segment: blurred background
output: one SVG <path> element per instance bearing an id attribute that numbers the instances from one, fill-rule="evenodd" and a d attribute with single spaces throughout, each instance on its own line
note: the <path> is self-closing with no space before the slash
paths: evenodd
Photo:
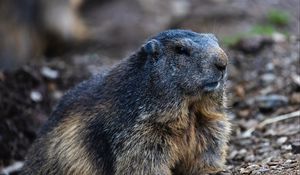
<path id="1" fill-rule="evenodd" d="M 0 174 L 17 174 L 22 166 L 26 152 L 36 137 L 41 126 L 46 122 L 49 115 L 57 102 L 68 89 L 85 79 L 108 68 L 137 49 L 147 38 L 163 30 L 175 28 L 190 29 L 197 32 L 214 33 L 219 39 L 220 43 L 230 58 L 228 88 L 228 96 L 229 116 L 233 124 L 232 136 L 230 144 L 226 170 L 218 174 L 300 174 L 300 60 L 299 56 L 300 44 L 299 28 L 300 4 L 299 0 L 149 0 L 0 0 Z"/>

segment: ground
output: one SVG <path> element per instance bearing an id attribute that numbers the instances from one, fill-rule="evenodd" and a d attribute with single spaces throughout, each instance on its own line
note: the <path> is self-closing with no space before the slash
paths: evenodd
<path id="1" fill-rule="evenodd" d="M 270 175 L 279 174 L 300 174 L 300 64 L 299 51 L 300 45 L 299 34 L 294 27 L 287 26 L 285 30 L 288 34 L 274 32 L 268 36 L 254 35 L 238 38 L 228 44 L 226 36 L 232 36 L 238 28 L 248 28 L 254 24 L 253 19 L 261 20 L 254 11 L 246 15 L 245 20 L 241 20 L 247 4 L 242 6 L 238 6 L 235 13 L 230 11 L 226 12 L 227 18 L 231 19 L 220 26 L 218 8 L 222 10 L 222 6 L 215 6 L 212 11 L 202 10 L 205 6 L 193 9 L 189 17 L 172 25 L 178 27 L 190 28 L 197 31 L 201 31 L 197 23 L 213 25 L 217 22 L 206 23 L 213 16 L 222 29 L 218 29 L 219 38 L 229 58 L 227 89 L 228 101 L 228 115 L 232 123 L 232 133 L 229 146 L 226 170 L 218 174 L 249 174 L 253 175 L 264 174 Z M 145 39 L 137 37 L 130 48 L 112 43 L 113 49 L 105 52 L 100 49 L 84 52 L 66 51 L 69 53 L 51 58 L 46 58 L 41 61 L 27 64 L 13 71 L 0 71 L 0 169 L 11 174 L 16 174 L 25 157 L 27 150 L 36 137 L 39 129 L 45 122 L 57 102 L 67 90 L 83 80 L 102 70 L 107 68 L 117 62 L 131 51 Z M 287 1 L 286 5 L 280 0 L 281 8 L 286 9 L 288 4 L 297 5 L 296 1 Z M 261 8 L 264 13 L 268 6 L 264 4 Z M 85 15 L 90 16 L 98 13 L 92 11 Z M 198 22 L 197 15 L 205 16 Z M 291 12 L 298 11 L 295 5 Z M 119 49 L 123 51 L 116 55 Z M 235 27 L 238 23 L 241 27 Z M 223 7 L 228 7 L 226 3 Z"/>

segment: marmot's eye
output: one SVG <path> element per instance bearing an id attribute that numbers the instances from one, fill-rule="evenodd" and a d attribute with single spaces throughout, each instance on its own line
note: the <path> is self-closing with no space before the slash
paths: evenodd
<path id="1" fill-rule="evenodd" d="M 188 49 L 182 46 L 176 46 L 175 49 L 176 53 L 179 54 L 190 56 L 190 53 Z"/>

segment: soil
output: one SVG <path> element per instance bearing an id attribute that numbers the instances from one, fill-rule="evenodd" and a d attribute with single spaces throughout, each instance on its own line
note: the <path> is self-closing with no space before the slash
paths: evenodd
<path id="1" fill-rule="evenodd" d="M 299 33 L 293 28 L 288 28 L 289 36 L 280 35 L 281 39 L 277 36 L 253 38 L 247 38 L 238 43 L 236 47 L 224 47 L 230 59 L 228 70 L 228 115 L 232 123 L 232 133 L 228 151 L 227 166 L 225 171 L 218 173 L 223 175 L 238 174 L 258 175 L 262 174 L 273 175 L 277 174 L 288 175 L 300 174 L 300 61 L 299 54 L 300 44 Z M 28 149 L 36 137 L 40 128 L 45 122 L 58 101 L 67 90 L 83 80 L 104 69 L 108 68 L 118 61 L 116 52 L 123 49 L 122 56 L 127 55 L 140 42 L 146 39 L 141 36 L 130 43 L 133 47 L 123 46 L 117 45 L 108 51 L 94 50 L 89 49 L 85 52 L 73 50 L 53 58 L 44 58 L 39 62 L 29 63 L 13 71 L 0 71 L 0 171 L 13 169 L 10 174 L 18 174 L 18 170 L 21 166 Z M 191 18 L 177 22 L 176 26 L 180 27 L 191 28 L 197 31 L 202 31 L 194 25 L 197 21 L 197 15 L 206 16 L 204 12 L 199 13 L 199 9 L 193 8 L 190 14 Z M 222 25 L 224 32 L 220 35 L 226 35 L 226 28 L 232 32 L 243 29 L 233 27 L 242 20 L 233 14 L 234 18 Z M 256 13 L 246 13 L 248 21 L 243 27 L 249 26 L 254 19 L 260 20 Z M 206 19 L 216 17 L 219 13 L 211 11 Z M 238 6 L 236 13 L 240 14 L 247 5 Z M 280 1 L 278 6 L 286 9 L 287 5 Z M 215 8 L 227 7 L 226 2 Z M 264 4 L 264 9 L 269 8 L 269 4 Z M 96 48 L 100 47 L 102 41 L 99 41 Z M 295 0 L 286 4 L 295 4 Z M 298 8 L 292 8 L 293 14 Z M 208 3 L 207 7 L 215 7 Z M 250 53 L 244 51 L 250 49 Z"/>

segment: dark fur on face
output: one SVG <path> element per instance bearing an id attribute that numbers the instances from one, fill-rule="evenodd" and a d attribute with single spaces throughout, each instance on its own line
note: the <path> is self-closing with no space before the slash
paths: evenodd
<path id="1" fill-rule="evenodd" d="M 224 52 L 219 48 L 216 38 L 210 34 L 201 34 L 184 30 L 169 30 L 149 39 L 140 49 L 107 72 L 82 83 L 65 95 L 43 129 L 39 138 L 34 144 L 27 158 L 23 174 L 119 174 L 163 174 L 167 175 L 176 174 L 196 174 L 216 172 L 223 169 L 225 159 L 230 126 L 225 113 L 224 76 L 226 70 L 227 58 Z"/>

